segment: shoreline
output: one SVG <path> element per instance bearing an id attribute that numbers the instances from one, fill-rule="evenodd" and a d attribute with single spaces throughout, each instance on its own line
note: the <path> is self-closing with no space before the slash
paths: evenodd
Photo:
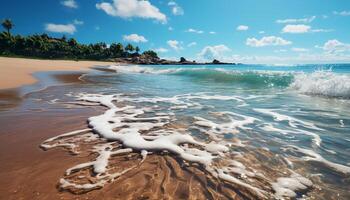
<path id="1" fill-rule="evenodd" d="M 6 90 L 18 88 L 25 85 L 29 85 L 38 82 L 38 80 L 33 74 L 37 72 L 46 71 L 73 71 L 87 71 L 91 69 L 91 67 L 98 66 L 103 66 L 111 64 L 116 64 L 115 62 L 93 61 L 80 61 L 58 60 L 44 60 L 38 59 L 18 58 L 0 57 L 0 90 Z"/>

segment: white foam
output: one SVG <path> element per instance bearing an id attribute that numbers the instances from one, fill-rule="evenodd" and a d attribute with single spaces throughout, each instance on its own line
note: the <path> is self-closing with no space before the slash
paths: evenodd
<path id="1" fill-rule="evenodd" d="M 293 174 L 289 177 L 282 177 L 278 178 L 276 182 L 271 184 L 273 189 L 274 189 L 276 198 L 281 199 L 285 199 L 283 198 L 288 197 L 292 198 L 297 196 L 296 192 L 298 191 L 305 190 L 313 185 L 311 181 L 308 179 L 298 174 Z"/>
<path id="2" fill-rule="evenodd" d="M 254 124 L 255 121 L 261 121 L 256 118 L 231 112 L 216 112 L 211 114 L 220 115 L 225 115 L 229 121 L 230 122 L 217 123 L 201 117 L 193 117 L 196 121 L 193 123 L 197 125 L 203 127 L 210 128 L 210 132 L 212 132 L 218 135 L 220 135 L 228 133 L 237 133 L 240 131 L 237 129 L 243 129 L 247 130 L 251 128 L 245 126 L 250 124 Z M 241 119 L 236 119 L 239 118 Z"/>
<path id="3" fill-rule="evenodd" d="M 302 126 L 310 129 L 319 130 L 324 130 L 322 129 L 317 127 L 317 126 L 310 122 L 303 121 L 287 115 L 285 115 L 275 112 L 276 109 L 260 109 L 254 108 L 253 110 L 264 114 L 272 116 L 275 121 L 287 121 L 289 125 L 290 126 L 294 128 L 298 128 L 298 126 Z M 315 133 L 308 131 L 300 129 L 296 129 L 298 130 L 292 132 L 296 133 L 300 133 L 308 135 L 313 137 L 313 142 L 319 147 L 322 141 L 319 135 Z M 277 130 L 279 129 L 273 128 L 271 125 L 264 128 Z M 282 131 L 282 133 L 291 133 L 291 131 Z"/>
<path id="4" fill-rule="evenodd" d="M 301 93 L 313 95 L 319 95 L 333 97 L 339 97 L 350 98 L 350 76 L 346 74 L 338 74 L 333 72 L 327 71 L 317 71 L 309 74 L 307 73 L 301 73 L 295 74 L 293 83 L 289 87 Z"/>
<path id="5" fill-rule="evenodd" d="M 302 157 L 303 160 L 308 161 L 313 161 L 320 162 L 324 164 L 330 168 L 338 172 L 345 174 L 350 174 L 350 167 L 340 164 L 329 161 L 324 158 L 319 154 L 315 152 L 312 150 L 306 149 L 291 145 L 289 145 L 289 146 L 285 148 L 285 150 L 289 150 L 299 152 L 305 155 L 305 156 Z"/>
<path id="6" fill-rule="evenodd" d="M 189 162 L 194 162 L 203 164 L 206 170 L 216 177 L 230 182 L 246 189 L 261 198 L 265 198 L 268 193 L 246 182 L 250 180 L 240 180 L 233 175 L 234 173 L 244 179 L 247 177 L 254 177 L 256 174 L 247 169 L 242 163 L 237 162 L 233 162 L 228 166 L 220 168 L 212 163 L 217 159 L 226 159 L 226 154 L 230 151 L 228 147 L 235 144 L 225 142 L 221 140 L 213 140 L 209 143 L 197 141 L 184 130 L 178 129 L 160 129 L 153 131 L 154 128 L 160 128 L 171 122 L 173 113 L 164 113 L 163 111 L 159 114 L 151 107 L 136 108 L 135 106 L 126 105 L 122 107 L 118 107 L 113 103 L 116 101 L 149 101 L 156 102 L 161 101 L 170 102 L 176 105 L 192 102 L 184 102 L 183 97 L 156 99 L 145 98 L 133 100 L 122 95 L 80 94 L 77 100 L 93 103 L 97 103 L 109 109 L 101 115 L 90 117 L 88 121 L 90 129 L 75 131 L 52 138 L 44 142 L 55 142 L 60 143 L 60 139 L 70 136 L 77 137 L 85 131 L 92 131 L 109 142 L 95 146 L 93 151 L 98 155 L 95 160 L 77 165 L 71 168 L 66 171 L 67 176 L 90 167 L 96 175 L 97 180 L 92 183 L 79 184 L 66 178 L 60 179 L 61 188 L 94 189 L 102 187 L 107 183 L 135 168 L 134 166 L 120 172 L 110 174 L 108 168 L 109 159 L 116 154 L 135 152 L 139 152 L 142 158 L 140 164 L 147 158 L 147 154 L 157 151 L 163 151 L 170 152 Z M 231 121 L 225 124 L 218 124 L 213 122 L 210 126 L 229 131 L 233 131 L 237 128 L 248 128 L 244 126 L 252 123 L 258 119 L 234 113 L 226 112 L 216 113 L 227 117 Z M 141 117 L 147 113 L 152 113 L 155 117 Z M 115 150 L 115 145 L 123 148 Z M 144 135 L 145 130 L 150 132 Z M 216 96 L 215 98 L 224 98 Z M 238 152 L 232 152 L 233 155 Z"/>

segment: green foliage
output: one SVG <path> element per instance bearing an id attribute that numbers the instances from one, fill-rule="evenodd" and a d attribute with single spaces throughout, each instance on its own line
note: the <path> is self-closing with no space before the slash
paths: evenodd
<path id="1" fill-rule="evenodd" d="M 80 44 L 73 38 L 67 38 L 64 36 L 61 38 L 57 38 L 51 37 L 46 34 L 25 36 L 17 35 L 12 35 L 8 32 L 2 32 L 0 35 L 0 56 L 18 56 L 42 58 L 53 59 L 73 59 L 96 60 L 105 60 L 113 58 L 123 58 L 135 56 L 134 51 L 138 52 L 140 48 L 136 48 L 129 44 L 124 48 L 121 43 L 112 43 L 109 47 L 104 43 L 102 42 L 94 44 Z M 150 55 L 157 57 L 155 52 L 151 53 L 149 52 Z"/>
<path id="2" fill-rule="evenodd" d="M 64 35 L 60 38 L 51 37 L 46 34 L 38 35 L 38 34 L 27 36 L 16 35 L 16 36 L 11 35 L 10 32 L 14 25 L 10 19 L 6 19 L 1 23 L 6 32 L 0 33 L 0 56 L 17 56 L 32 57 L 54 59 L 76 59 L 99 60 L 104 60 L 114 58 L 123 58 L 137 56 L 140 49 L 129 44 L 124 48 L 121 43 L 112 43 L 108 48 L 105 42 L 102 42 L 94 44 L 80 44 L 73 38 L 68 38 Z M 152 51 L 147 51 L 143 53 L 158 58 L 157 54 Z M 135 51 L 137 53 L 131 53 Z"/>
<path id="3" fill-rule="evenodd" d="M 6 28 L 7 33 L 10 34 L 10 31 L 13 27 L 14 26 L 11 20 L 9 19 L 5 19 L 4 21 L 3 19 L 2 25 L 5 30 Z"/>
<path id="4" fill-rule="evenodd" d="M 158 57 L 156 52 L 151 50 L 149 50 L 144 52 L 143 51 L 143 55 L 148 56 L 152 58 L 158 58 L 156 59 L 160 58 Z"/>
<path id="5" fill-rule="evenodd" d="M 126 51 L 130 53 L 134 51 L 136 49 L 132 46 L 134 45 L 131 45 L 130 43 L 126 45 L 128 46 L 125 47 L 125 51 Z"/>

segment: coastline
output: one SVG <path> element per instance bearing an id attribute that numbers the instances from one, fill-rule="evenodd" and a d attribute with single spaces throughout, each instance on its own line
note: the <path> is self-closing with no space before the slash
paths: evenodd
<path id="1" fill-rule="evenodd" d="M 0 57 L 0 90 L 8 89 L 17 88 L 24 85 L 33 84 L 38 81 L 32 74 L 36 72 L 43 71 L 85 71 L 89 70 L 92 66 L 102 66 L 112 64 L 117 64 L 114 62 L 92 61 L 80 61 L 58 60 L 44 60 L 36 59 L 20 58 L 16 58 Z"/>

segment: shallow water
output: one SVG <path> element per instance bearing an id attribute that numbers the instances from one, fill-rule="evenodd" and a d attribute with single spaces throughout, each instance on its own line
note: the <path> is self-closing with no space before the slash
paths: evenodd
<path id="1" fill-rule="evenodd" d="M 305 188 L 290 189 L 299 197 L 314 197 L 328 199 L 350 199 L 348 191 L 350 184 L 350 65 L 265 66 L 261 65 L 217 65 L 213 66 L 107 66 L 111 72 L 94 71 L 81 77 L 87 84 L 59 87 L 51 87 L 49 94 L 31 94 L 34 99 L 35 95 L 52 103 L 64 103 L 73 99 L 83 102 L 97 103 L 106 106 L 117 114 L 113 116 L 90 119 L 90 126 L 102 137 L 118 141 L 135 150 L 146 150 L 150 152 L 154 149 L 173 151 L 158 144 L 137 143 L 109 135 L 107 120 L 117 121 L 127 134 L 135 129 L 138 134 L 145 132 L 149 135 L 156 134 L 161 137 L 173 133 L 178 126 L 178 132 L 192 136 L 197 141 L 205 143 L 214 142 L 230 149 L 223 155 L 224 151 L 209 152 L 223 160 L 236 160 L 230 153 L 246 156 L 246 160 L 240 161 L 256 173 L 269 174 L 263 167 L 257 168 L 249 160 L 251 153 L 258 159 L 267 155 L 267 166 L 271 165 L 270 160 L 276 158 L 285 163 L 284 169 L 276 169 L 272 165 L 270 171 L 276 170 L 276 176 L 267 179 L 272 188 L 268 192 L 280 199 L 279 188 L 284 183 L 279 181 L 286 169 L 300 174 L 313 182 L 313 188 L 304 183 Z M 203 160 L 204 165 L 215 165 L 215 167 L 208 167 L 208 171 L 225 180 L 231 179 L 223 175 L 228 175 L 252 186 L 262 191 L 261 183 L 254 184 L 242 178 L 242 174 L 235 173 L 216 163 L 215 159 L 208 164 Z M 181 157 L 185 160 L 192 161 L 187 154 Z M 194 154 L 199 157 L 207 160 L 207 156 Z M 205 147 L 198 147 L 201 151 L 208 152 Z M 187 146 L 179 146 L 187 152 Z M 112 110 L 121 108 L 127 111 Z M 126 108 L 133 105 L 132 109 Z"/>

